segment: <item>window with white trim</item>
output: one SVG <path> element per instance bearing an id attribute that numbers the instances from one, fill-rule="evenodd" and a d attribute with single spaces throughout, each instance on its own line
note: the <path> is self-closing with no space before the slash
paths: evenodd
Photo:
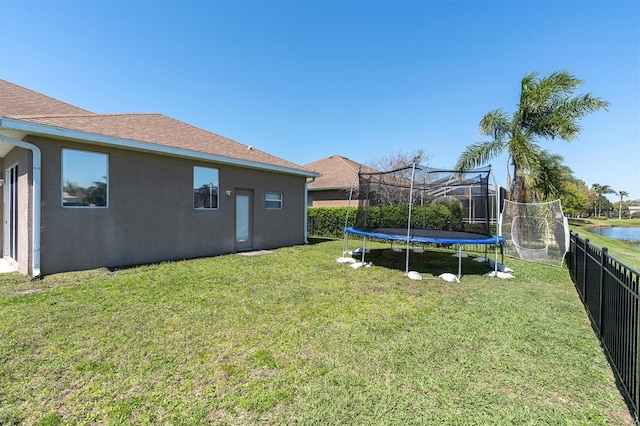
<path id="1" fill-rule="evenodd" d="M 194 168 L 194 185 L 193 183 L 194 205 L 193 203 L 195 209 L 218 209 L 219 193 L 219 170 L 215 168 L 202 167 L 196 166 Z"/>
<path id="2" fill-rule="evenodd" d="M 282 209 L 282 197 L 283 199 L 282 193 L 268 192 L 265 195 L 265 208 L 268 209 Z"/>
<path id="3" fill-rule="evenodd" d="M 62 186 L 61 202 L 63 207 L 108 207 L 108 154 L 68 149 L 62 149 Z"/>

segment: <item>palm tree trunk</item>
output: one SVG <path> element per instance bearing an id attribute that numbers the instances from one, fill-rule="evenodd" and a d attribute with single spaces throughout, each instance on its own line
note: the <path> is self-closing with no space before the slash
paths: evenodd
<path id="1" fill-rule="evenodd" d="M 599 195 L 598 198 L 598 217 L 602 216 L 601 215 L 601 194 L 597 194 Z"/>
<path id="2" fill-rule="evenodd" d="M 512 193 L 511 200 L 522 203 L 527 203 L 527 195 L 525 185 L 524 177 L 521 172 L 520 168 L 518 167 L 517 163 L 513 162 L 513 176 L 514 174 L 513 180 L 511 184 L 511 191 Z"/>
<path id="3" fill-rule="evenodd" d="M 619 220 L 621 220 L 621 216 L 622 202 L 622 196 L 621 199 L 619 206 Z"/>

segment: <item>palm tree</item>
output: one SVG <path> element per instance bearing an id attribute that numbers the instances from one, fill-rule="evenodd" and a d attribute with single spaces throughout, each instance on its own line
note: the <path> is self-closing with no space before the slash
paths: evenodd
<path id="1" fill-rule="evenodd" d="M 623 201 L 624 196 L 625 197 L 629 197 L 629 193 L 623 190 L 621 190 L 616 194 L 620 196 L 619 213 L 619 221 L 621 218 L 621 213 Z"/>
<path id="2" fill-rule="evenodd" d="M 608 194 L 614 194 L 617 192 L 608 185 L 601 185 L 596 183 L 592 185 L 592 191 L 596 192 L 597 198 L 596 197 L 598 209 L 596 216 L 601 216 L 601 211 L 602 199 L 603 195 Z M 596 213 L 594 210 L 594 214 Z M 595 206 L 594 209 L 595 211 Z"/>
<path id="3" fill-rule="evenodd" d="M 574 95 L 574 91 L 584 83 L 566 71 L 557 71 L 547 77 L 539 78 L 536 72 L 524 76 L 521 82 L 521 93 L 518 107 L 510 118 L 503 110 L 497 109 L 489 112 L 480 120 L 480 131 L 482 135 L 489 136 L 491 140 L 470 145 L 460 156 L 455 169 L 464 170 L 483 165 L 504 151 L 507 150 L 513 169 L 513 181 L 507 176 L 510 191 L 509 198 L 515 201 L 524 202 L 528 201 L 527 186 L 524 176 L 537 174 L 540 170 L 540 159 L 541 151 L 536 138 L 572 140 L 579 136 L 580 129 L 578 122 L 580 118 L 596 110 L 608 108 L 608 103 L 589 94 Z"/>

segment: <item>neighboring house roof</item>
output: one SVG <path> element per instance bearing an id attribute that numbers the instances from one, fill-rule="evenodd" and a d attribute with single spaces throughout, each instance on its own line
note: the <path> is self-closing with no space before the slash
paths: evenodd
<path id="1" fill-rule="evenodd" d="M 220 161 L 240 165 L 248 167 L 273 169 L 284 172 L 312 176 L 317 175 L 296 164 L 224 137 L 160 114 L 95 114 L 56 100 L 5 81 L 0 80 L 0 116 L 11 120 L 1 120 L 0 126 L 28 134 L 39 134 L 75 140 L 83 140 L 96 143 L 157 152 L 166 154 L 198 157 L 198 154 L 205 154 L 204 159 Z"/>
<path id="2" fill-rule="evenodd" d="M 309 190 L 347 189 L 351 188 L 360 169 L 366 172 L 378 172 L 374 169 L 339 155 L 335 155 L 307 164 L 303 167 L 321 174 L 321 176 L 307 186 Z"/>

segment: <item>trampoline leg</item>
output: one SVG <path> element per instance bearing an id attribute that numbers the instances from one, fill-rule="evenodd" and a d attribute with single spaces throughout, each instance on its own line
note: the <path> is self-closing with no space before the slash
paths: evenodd
<path id="1" fill-rule="evenodd" d="M 460 280 L 461 276 L 461 271 L 462 255 L 461 257 L 462 250 L 462 246 L 460 245 L 458 245 L 458 257 L 459 261 L 458 270 L 458 280 Z"/>
<path id="2" fill-rule="evenodd" d="M 409 240 L 407 240 L 406 249 L 405 271 L 405 275 L 408 275 L 409 271 L 409 264 L 410 248 L 410 244 Z"/>
<path id="3" fill-rule="evenodd" d="M 366 237 L 367 236 L 363 237 L 363 243 L 362 252 L 361 261 L 364 265 L 365 260 L 366 246 Z"/>
<path id="4" fill-rule="evenodd" d="M 346 232 L 344 232 L 343 250 L 343 257 L 348 251 L 348 235 L 350 235 Z"/>

